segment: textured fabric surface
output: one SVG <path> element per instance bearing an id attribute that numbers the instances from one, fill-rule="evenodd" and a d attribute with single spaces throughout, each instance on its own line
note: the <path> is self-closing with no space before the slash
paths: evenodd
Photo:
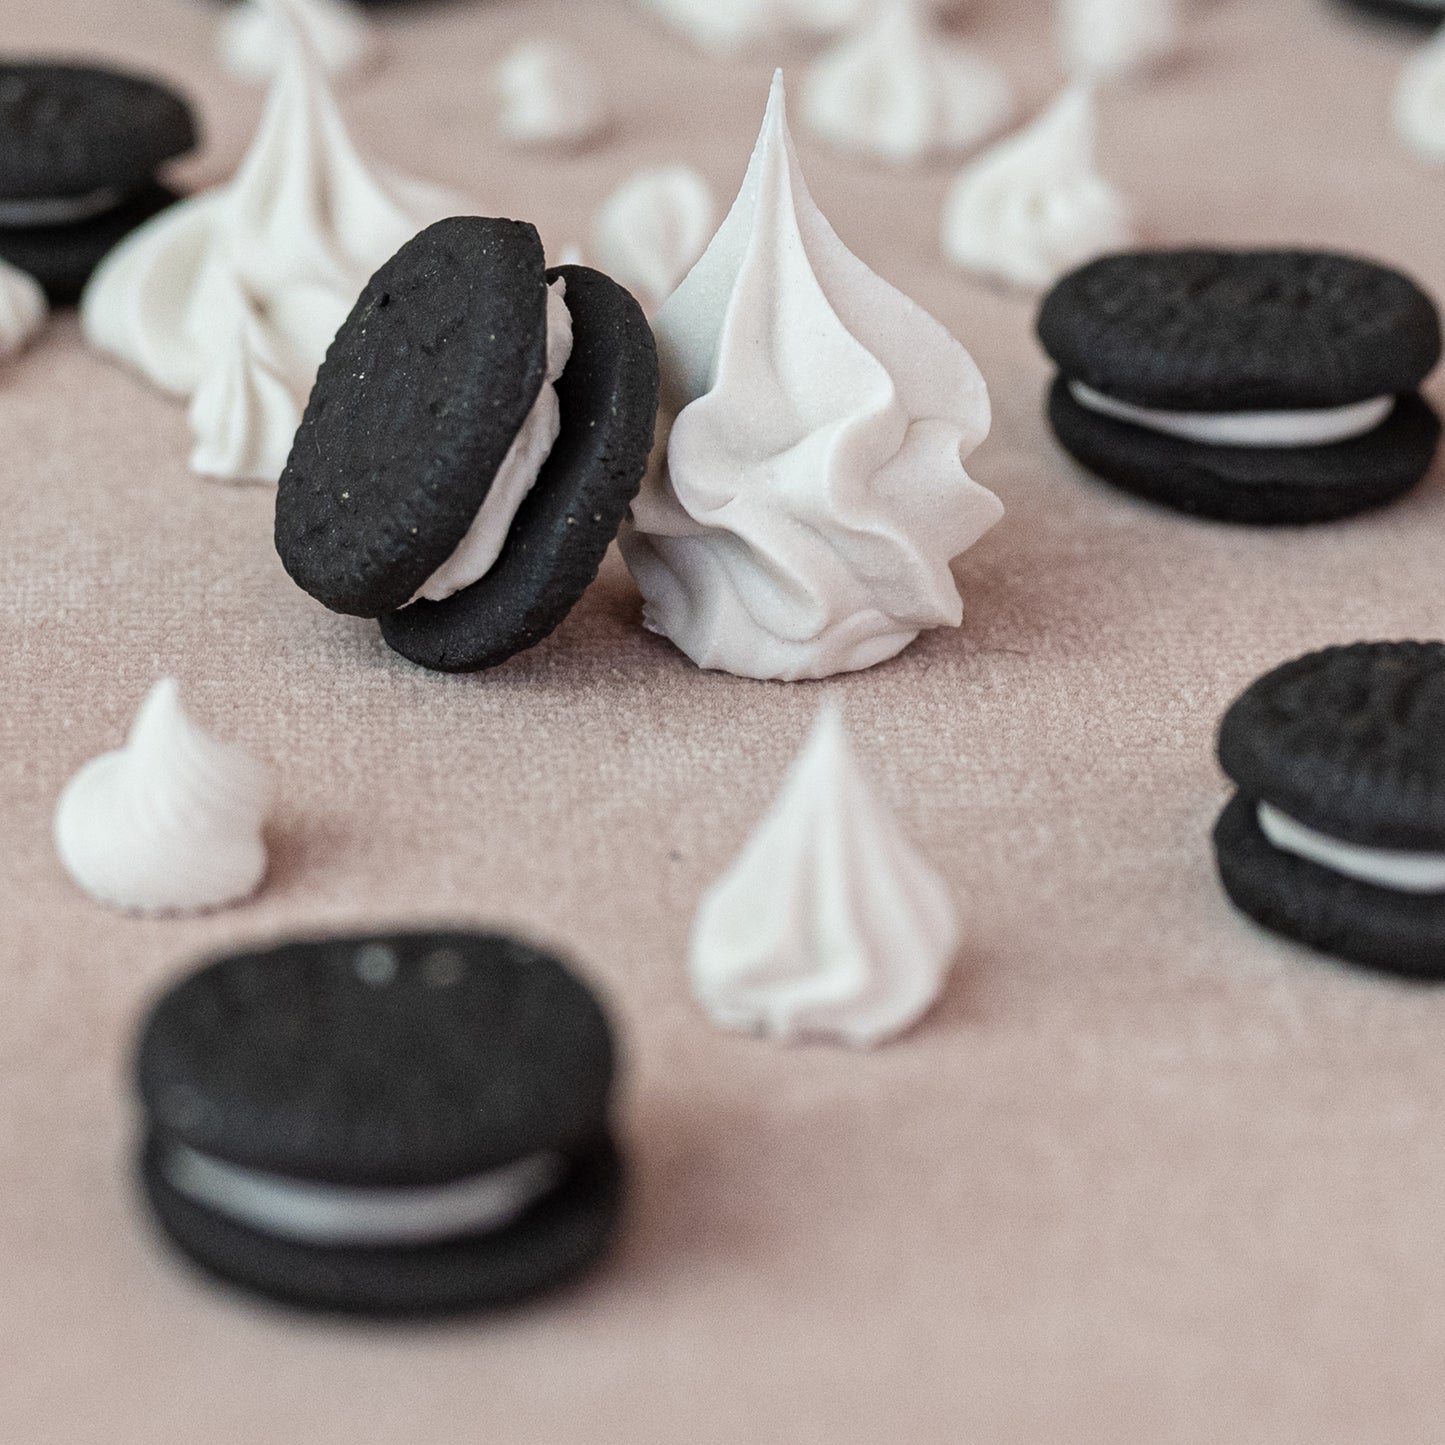
<path id="1" fill-rule="evenodd" d="M 1442 471 L 1392 510 L 1309 531 L 1244 532 L 1157 511 L 1080 477 L 1047 436 L 1032 302 L 971 284 L 937 258 L 944 171 L 894 175 L 832 157 L 804 138 L 802 155 L 822 206 L 862 257 L 943 319 L 974 351 L 996 399 L 995 433 L 971 465 L 1010 513 L 958 566 L 968 618 L 870 673 L 822 685 L 768 685 L 703 674 L 639 626 L 640 601 L 614 556 L 571 619 L 544 645 L 479 678 L 428 676 L 386 651 L 373 624 L 330 615 L 289 583 L 270 545 L 270 496 L 189 476 L 184 410 L 82 348 L 70 317 L 0 376 L 0 593 L 5 605 L 0 722 L 0 1438 L 22 1445 L 360 1445 L 392 1441 L 651 1442 L 1393 1442 L 1438 1440 L 1445 1309 L 1445 994 L 1358 976 L 1266 935 L 1231 911 L 1214 877 L 1208 834 L 1228 790 L 1211 756 L 1218 715 L 1256 673 L 1326 642 L 1441 632 Z M 489 1323 L 420 1330 L 315 1324 L 213 1291 L 156 1246 L 135 1197 L 128 1051 L 146 998 L 200 952 L 296 930 L 439 919 L 514 927 L 571 953 L 611 999 L 627 1045 L 621 1130 L 635 1169 L 630 1210 L 611 1261 L 570 1294 Z M 390 63 L 345 100 L 358 137 L 395 164 L 468 189 L 488 211 L 535 218 L 554 256 L 633 165 L 687 158 L 728 194 L 740 179 L 764 104 L 769 63 L 706 63 L 613 0 L 502 0 L 382 12 Z M 1196 0 L 1187 54 L 1155 84 L 1104 99 L 1101 154 L 1157 241 L 1335 244 L 1385 256 L 1445 292 L 1445 187 L 1391 143 L 1387 101 L 1404 42 L 1318 0 Z M 711 1032 L 688 997 L 682 961 L 693 906 L 765 806 L 824 695 L 843 700 L 862 761 L 964 906 L 967 938 L 949 991 L 915 1035 L 872 1056 L 779 1048 Z M 161 672 L 177 672 L 200 719 L 273 761 L 281 785 L 269 885 L 248 907 L 192 922 L 135 922 L 91 906 L 64 877 L 48 838 L 55 795 L 80 761 L 114 744 Z M 211 50 L 212 8 L 179 0 L 7 0 L 7 44 L 157 63 L 203 97 L 210 138 L 188 179 L 227 175 L 255 122 L 261 97 L 220 77 Z M 518 158 L 496 141 L 483 66 L 518 35 L 559 25 L 605 61 L 622 106 L 614 144 L 579 159 Z M 1057 81 L 1039 3 L 979 0 L 977 33 L 1036 103 Z"/>

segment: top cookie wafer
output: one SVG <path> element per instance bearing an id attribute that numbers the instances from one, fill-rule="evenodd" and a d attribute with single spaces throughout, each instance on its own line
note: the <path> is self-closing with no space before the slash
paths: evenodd
<path id="1" fill-rule="evenodd" d="M 1044 301 L 1037 330 L 1047 352 L 1066 375 L 1103 393 L 1141 405 L 1189 411 L 1263 410 L 1325 408 L 1414 391 L 1441 357 L 1439 314 L 1430 298 L 1402 273 L 1372 262 L 1344 255 L 1298 251 L 1183 250 L 1124 253 L 1103 258 L 1067 276 Z"/>
<path id="2" fill-rule="evenodd" d="M 0 201 L 68 197 L 113 190 L 118 198 L 146 186 L 163 163 L 190 150 L 196 144 L 196 128 L 188 105 L 170 89 L 145 77 L 102 68 L 54 63 L 0 63 Z"/>

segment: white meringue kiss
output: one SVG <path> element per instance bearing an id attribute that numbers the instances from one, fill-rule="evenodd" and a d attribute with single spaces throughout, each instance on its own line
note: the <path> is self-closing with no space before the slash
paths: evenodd
<path id="1" fill-rule="evenodd" d="M 838 709 L 825 705 L 803 752 L 792 765 L 778 797 L 731 869 L 704 896 L 692 930 L 689 967 L 694 994 L 720 1027 L 761 1033 L 783 1041 L 817 1038 L 868 1048 L 901 1033 L 918 1021 L 939 996 L 960 941 L 957 914 L 944 883 L 914 849 L 857 768 Z"/>
<path id="2" fill-rule="evenodd" d="M 76 883 L 94 899 L 119 909 L 147 914 L 196 912 L 239 901 L 258 889 L 266 870 L 266 851 L 262 831 L 271 798 L 267 771 L 241 748 L 215 740 L 192 721 L 182 707 L 177 683 L 168 677 L 157 683 L 139 710 L 124 748 L 85 763 L 62 791 L 55 814 L 55 842 L 61 860 Z"/>
<path id="3" fill-rule="evenodd" d="M 1106 81 L 1149 69 L 1170 54 L 1178 43 L 1178 0 L 1057 0 L 1060 49 L 1070 73 L 1083 80 Z"/>
<path id="4" fill-rule="evenodd" d="M 100 266 L 81 299 L 82 329 L 90 344 L 117 357 L 167 392 L 190 398 L 209 385 L 213 400 L 193 409 L 197 455 L 214 459 L 216 473 L 237 480 L 276 481 L 295 429 L 289 411 L 276 404 L 256 405 L 255 397 L 283 381 L 300 415 L 326 349 L 372 273 L 422 227 L 467 207 L 446 191 L 370 168 L 353 146 L 307 39 L 294 19 L 294 0 L 263 0 L 287 38 L 255 139 L 232 182 L 172 206 L 123 241 Z M 227 457 L 247 459 L 242 470 L 219 470 Z M 236 308 L 248 311 L 252 327 L 233 324 Z M 232 398 L 235 409 L 217 403 L 215 398 Z"/>
<path id="5" fill-rule="evenodd" d="M 533 38 L 518 43 L 497 65 L 493 79 L 501 101 L 499 124 L 505 136 L 520 145 L 580 146 L 598 137 L 607 128 L 609 117 L 602 84 L 597 69 L 571 46 L 551 39 Z"/>
<path id="6" fill-rule="evenodd" d="M 802 99 L 803 120 L 816 135 L 836 146 L 898 165 L 967 151 L 1005 123 L 1013 109 L 1012 91 L 1004 75 L 992 63 L 940 37 L 920 0 L 881 0 L 860 28 L 815 62 L 807 74 Z"/>
<path id="7" fill-rule="evenodd" d="M 959 267 L 1029 290 L 1044 290 L 1069 270 L 1102 253 L 1127 247 L 1135 235 L 1123 197 L 1094 169 L 1094 104 L 1090 90 L 1073 86 L 1023 130 L 1003 140 L 961 171 L 948 192 L 943 215 L 942 238 L 945 255 Z"/>
<path id="8" fill-rule="evenodd" d="M 720 54 L 733 54 L 800 34 L 834 34 L 860 16 L 869 0 L 641 0 L 644 6 L 700 47 Z"/>
<path id="9" fill-rule="evenodd" d="M 804 182 L 787 128 L 781 73 L 738 199 L 704 256 L 655 318 L 663 382 L 665 462 L 647 477 L 622 536 L 623 553 L 644 595 L 646 625 L 669 638 L 700 666 L 758 678 L 798 679 L 866 668 L 898 653 L 925 628 L 960 624 L 963 606 L 949 564 L 995 524 L 1004 510 L 996 497 L 967 476 L 962 460 L 988 434 L 990 409 L 986 385 L 968 352 L 940 324 L 851 255 L 818 210 Z"/>
<path id="10" fill-rule="evenodd" d="M 1394 98 L 1394 117 L 1397 133 L 1417 153 L 1431 162 L 1445 165 L 1445 25 L 1440 31 L 1410 57 L 1400 75 Z"/>
<path id="11" fill-rule="evenodd" d="M 671 165 L 645 168 L 631 175 L 600 207 L 593 224 L 593 248 L 600 267 L 652 309 L 666 299 L 702 255 L 716 222 L 716 202 L 707 181 L 689 166 Z"/>
<path id="12" fill-rule="evenodd" d="M 316 59 L 326 73 L 338 78 L 359 72 L 375 59 L 377 51 L 374 29 L 362 9 L 351 0 L 291 0 L 294 23 L 303 30 Z M 221 19 L 217 40 L 223 65 L 235 75 L 260 84 L 277 73 L 281 52 L 287 42 L 283 27 L 259 0 L 240 0 Z"/>
<path id="13" fill-rule="evenodd" d="M 565 279 L 559 278 L 549 286 L 547 304 L 546 372 L 544 382 L 522 427 L 492 481 L 479 510 L 461 542 L 411 599 L 443 600 L 486 576 L 500 554 L 519 508 L 532 489 L 560 434 L 561 418 L 556 386 L 570 358 L 573 347 L 572 319 L 565 303 Z"/>
<path id="14" fill-rule="evenodd" d="M 22 350 L 41 331 L 49 312 L 48 303 L 43 289 L 29 274 L 0 259 L 0 358 L 11 356 Z"/>

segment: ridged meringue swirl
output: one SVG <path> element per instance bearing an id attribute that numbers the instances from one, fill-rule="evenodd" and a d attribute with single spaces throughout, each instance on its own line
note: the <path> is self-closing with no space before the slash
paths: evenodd
<path id="1" fill-rule="evenodd" d="M 1394 117 L 1397 134 L 1422 157 L 1438 164 L 1445 164 L 1445 24 L 1440 31 L 1410 57 L 1400 75 L 1394 98 Z"/>
<path id="2" fill-rule="evenodd" d="M 570 45 L 544 37 L 522 40 L 505 55 L 495 68 L 493 79 L 501 100 L 500 125 L 504 135 L 520 145 L 580 146 L 605 131 L 609 119 L 603 87 L 595 67 Z"/>
<path id="3" fill-rule="evenodd" d="M 904 1032 L 924 1015 L 941 991 L 960 941 L 957 913 L 943 882 L 914 849 L 889 811 L 876 798 L 854 760 L 839 710 L 827 705 L 773 805 L 731 869 L 704 896 L 693 926 L 689 965 L 694 996 L 721 1027 L 756 1032 L 786 1041 L 815 1037 L 867 1048 Z"/>
<path id="4" fill-rule="evenodd" d="M 664 21 L 687 36 L 698 46 L 721 54 L 732 54 L 796 34 L 831 34 L 849 25 L 862 11 L 869 0 L 641 0 L 644 5 Z"/>
<path id="5" fill-rule="evenodd" d="M 1086 87 L 1071 87 L 1025 129 L 1005 139 L 964 169 L 953 182 L 945 203 L 942 237 L 945 254 L 959 267 L 1027 289 L 1044 290 L 1068 271 L 1104 252 L 1126 248 L 1134 238 L 1128 207 L 1118 192 L 1095 169 L 1093 96 Z"/>
<path id="6" fill-rule="evenodd" d="M 1177 45 L 1178 11 L 1176 0 L 1058 0 L 1059 44 L 1069 72 L 1085 80 L 1105 81 L 1146 69 L 1166 57 Z"/>
<path id="7" fill-rule="evenodd" d="M 643 168 L 627 178 L 603 203 L 593 221 L 593 246 L 599 265 L 623 286 L 636 293 L 646 307 L 654 308 L 667 298 L 704 252 L 716 220 L 716 202 L 706 179 L 685 164 Z"/>
<path id="8" fill-rule="evenodd" d="M 374 60 L 377 47 L 372 25 L 354 0 L 292 0 L 293 21 L 302 29 L 321 67 L 331 76 L 342 77 L 359 71 Z M 240 0 L 221 20 L 217 39 L 223 65 L 238 77 L 257 82 L 266 81 L 276 73 L 286 38 L 273 13 L 257 0 Z"/>
<path id="9" fill-rule="evenodd" d="M 299 416 L 325 351 L 370 275 L 420 228 L 467 207 L 446 191 L 371 168 L 355 149 L 305 35 L 294 20 L 293 0 L 263 0 L 287 37 L 255 140 L 231 183 L 174 205 L 123 241 L 99 268 L 82 297 L 81 318 L 85 338 L 173 394 L 191 397 L 209 381 L 216 395 L 234 398 L 238 407 L 199 406 L 191 413 L 199 456 L 247 458 L 245 466 L 221 474 L 237 480 L 276 480 L 294 428 L 284 408 L 252 404 L 273 378 L 254 369 L 262 364 L 289 388 Z M 226 323 L 238 306 L 248 310 L 254 330 Z M 244 386 L 214 379 L 217 372 L 247 377 Z"/>
<path id="10" fill-rule="evenodd" d="M 990 409 L 986 386 L 970 355 L 940 324 L 849 253 L 817 208 L 802 179 L 786 120 L 780 73 L 740 196 L 707 251 L 655 318 L 664 389 L 665 460 L 646 480 L 622 536 L 623 554 L 644 595 L 646 626 L 668 637 L 699 665 L 757 678 L 798 679 L 866 668 L 898 653 L 925 628 L 959 624 L 963 606 L 949 565 L 1003 515 L 998 498 L 967 476 L 962 459 L 988 434 Z"/>
<path id="11" fill-rule="evenodd" d="M 258 889 L 268 861 L 262 832 L 271 799 L 267 771 L 241 748 L 213 739 L 186 715 L 175 679 L 159 680 L 140 708 L 124 747 L 87 762 L 62 791 L 55 815 L 55 839 L 60 858 L 77 884 L 94 899 L 119 909 L 147 914 L 182 913 L 206 910 L 243 899 Z"/>
<path id="12" fill-rule="evenodd" d="M 1012 91 L 1002 72 L 988 61 L 938 35 L 920 0 L 880 0 L 861 27 L 814 63 L 806 78 L 802 108 L 803 120 L 817 136 L 839 147 L 899 165 L 968 150 L 1005 123 L 1013 107 Z"/>
<path id="13" fill-rule="evenodd" d="M 45 294 L 39 283 L 27 273 L 0 259 L 0 358 L 11 356 L 23 349 L 38 333 L 45 323 L 49 310 Z"/>

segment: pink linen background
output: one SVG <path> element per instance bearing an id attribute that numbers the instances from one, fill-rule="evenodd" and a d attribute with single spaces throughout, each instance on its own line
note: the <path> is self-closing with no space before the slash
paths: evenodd
<path id="1" fill-rule="evenodd" d="M 961 336 L 991 381 L 996 429 L 971 469 L 1004 499 L 1009 516 L 957 566 L 968 619 L 866 675 L 792 688 L 702 674 L 640 626 L 637 593 L 616 557 L 554 639 L 491 675 L 429 677 L 386 652 L 371 625 L 331 616 L 289 585 L 269 545 L 271 494 L 192 478 L 184 410 L 85 350 L 69 315 L 0 377 L 0 678 L 0 1438 L 15 1445 L 330 1445 L 488 1439 L 513 1445 L 783 1442 L 1390 1442 L 1439 1440 L 1445 1329 L 1445 995 L 1371 981 L 1267 938 L 1231 913 L 1213 880 L 1207 833 L 1227 790 L 1211 759 L 1218 713 L 1258 670 L 1324 642 L 1441 633 L 1445 472 L 1387 513 L 1312 531 L 1248 532 L 1182 520 L 1085 482 L 1054 448 L 1040 413 L 1048 367 L 1031 336 L 1033 305 L 945 270 L 935 232 L 947 172 L 882 173 L 799 138 L 812 185 L 845 241 Z M 498 1320 L 419 1330 L 316 1324 L 213 1290 L 156 1247 L 132 1196 L 128 1049 L 147 996 L 207 950 L 297 930 L 434 918 L 503 924 L 559 945 L 607 991 L 627 1038 L 622 1124 L 636 1170 L 627 1228 L 607 1267 L 568 1294 Z M 344 97 L 357 136 L 388 162 L 467 189 L 485 212 L 534 218 L 552 250 L 581 239 L 600 199 L 637 164 L 686 158 L 730 198 L 762 114 L 768 62 L 710 65 L 616 0 L 504 0 L 384 11 L 387 65 Z M 1445 295 L 1445 183 L 1392 143 L 1387 100 L 1404 45 L 1316 0 L 1200 0 L 1179 65 L 1103 103 L 1101 158 L 1158 241 L 1331 243 L 1394 259 Z M 682 963 L 693 904 L 748 833 L 825 695 L 842 699 L 865 765 L 964 906 L 967 941 L 946 998 L 915 1036 L 872 1056 L 773 1047 L 711 1032 L 689 999 Z M 67 883 L 48 840 L 54 796 L 80 761 L 115 744 L 152 679 L 176 673 L 199 717 L 272 761 L 281 786 L 271 882 L 246 908 L 194 921 L 135 922 L 93 907 Z M 95 52 L 160 68 L 202 98 L 209 139 L 186 179 L 202 185 L 230 173 L 255 122 L 261 96 L 217 72 L 210 6 L 185 0 L 5 0 L 6 50 Z M 518 157 L 495 138 L 485 69 L 513 37 L 555 27 L 603 57 L 623 104 L 615 142 L 579 158 Z M 979 3 L 976 41 L 1006 63 L 1031 106 L 1057 83 L 1039 2 Z"/>

